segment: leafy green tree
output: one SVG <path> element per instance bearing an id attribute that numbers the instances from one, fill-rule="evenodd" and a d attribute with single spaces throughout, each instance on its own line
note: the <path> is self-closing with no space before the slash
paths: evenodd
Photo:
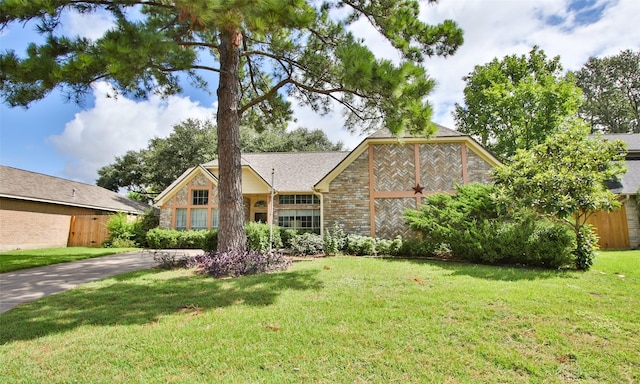
<path id="1" fill-rule="evenodd" d="M 612 133 L 640 133 L 640 51 L 625 50 L 616 55 L 602 58 L 590 57 L 586 64 L 576 73 L 577 84 L 583 91 L 584 102 L 580 109 L 580 115 L 591 124 L 593 132 Z"/>
<path id="2" fill-rule="evenodd" d="M 174 131 L 166 138 L 153 138 L 145 149 L 127 152 L 124 156 L 116 157 L 114 162 L 99 169 L 97 185 L 114 191 L 124 189 L 136 194 L 144 202 L 166 188 L 185 171 L 189 168 L 217 158 L 217 129 L 211 122 L 190 119 L 174 126 Z M 260 132 L 242 125 L 240 141 L 243 152 L 284 152 L 307 151 L 324 151 L 343 150 L 342 143 L 332 143 L 323 131 L 300 128 L 287 133 L 285 126 L 268 125 Z"/>
<path id="3" fill-rule="evenodd" d="M 241 147 L 243 151 L 247 153 L 268 152 L 288 152 L 311 151 L 339 151 L 344 149 L 342 142 L 332 143 L 324 132 L 319 129 L 311 130 L 301 127 L 289 132 L 283 127 L 274 127 L 261 132 L 257 132 L 251 129 L 241 129 Z"/>
<path id="4" fill-rule="evenodd" d="M 588 135 L 590 131 L 588 124 L 576 118 L 564 129 L 528 150 L 518 150 L 510 164 L 501 166 L 495 169 L 494 178 L 497 185 L 501 186 L 505 200 L 517 205 L 531 208 L 543 215 L 551 217 L 570 226 L 575 233 L 577 242 L 576 255 L 577 266 L 583 270 L 590 267 L 595 245 L 592 234 L 586 223 L 589 216 L 598 211 L 611 211 L 620 205 L 615 195 L 607 188 L 606 183 L 619 177 L 625 172 L 624 158 L 626 151 L 625 145 L 621 140 L 610 141 L 600 136 L 593 137 Z"/>
<path id="5" fill-rule="evenodd" d="M 430 123 L 431 109 L 426 99 L 434 85 L 421 64 L 425 56 L 453 54 L 462 42 L 462 31 L 449 19 L 435 26 L 421 22 L 419 0 L 352 0 L 338 1 L 272 0 L 258 1 L 236 0 L 4 0 L 0 5 L 0 26 L 35 21 L 47 41 L 41 45 L 31 44 L 24 59 L 11 51 L 0 55 L 1 79 L 0 94 L 10 106 L 27 106 L 58 88 L 68 91 L 72 98 L 80 97 L 97 80 L 109 81 L 115 91 L 143 98 L 150 93 L 166 95 L 182 91 L 181 80 L 188 78 L 197 86 L 207 89 L 208 85 L 201 73 L 216 74 L 218 103 L 217 120 L 220 189 L 219 251 L 246 249 L 241 188 L 240 124 L 242 118 L 265 121 L 286 120 L 291 111 L 285 98 L 288 94 L 320 112 L 328 112 L 336 101 L 344 107 L 347 127 L 374 128 L 385 126 L 395 133 L 406 131 L 428 135 L 436 128 Z M 60 34 L 60 17 L 65 10 L 83 13 L 106 12 L 112 15 L 115 25 L 96 40 Z M 370 23 L 399 53 L 398 63 L 376 58 L 368 48 L 348 31 L 348 25 L 362 18 Z"/>
<path id="6" fill-rule="evenodd" d="M 154 192 L 161 192 L 186 170 L 191 167 L 216 158 L 217 150 L 217 133 L 215 125 L 210 121 L 194 120 L 190 119 L 174 126 L 173 132 L 166 138 L 154 138 L 150 141 L 146 151 L 144 166 L 149 185 Z"/>
<path id="7" fill-rule="evenodd" d="M 128 151 L 125 155 L 116 157 L 114 162 L 99 169 L 98 174 L 99 177 L 96 183 L 99 186 L 116 192 L 125 187 L 128 191 L 139 192 L 146 191 L 148 181 L 145 175 L 146 170 L 144 166 L 146 155 L 145 149 L 139 151 Z"/>
<path id="8" fill-rule="evenodd" d="M 501 60 L 495 59 L 484 65 L 478 66 L 464 78 L 466 85 L 464 92 L 464 105 L 456 104 L 454 116 L 458 130 L 473 136 L 501 160 L 505 161 L 515 154 L 517 149 L 527 149 L 545 141 L 546 137 L 556 132 L 565 120 L 576 115 L 580 101 L 580 92 L 572 75 L 563 75 L 559 56 L 549 60 L 543 50 L 535 46 L 527 56 L 506 56 Z"/>

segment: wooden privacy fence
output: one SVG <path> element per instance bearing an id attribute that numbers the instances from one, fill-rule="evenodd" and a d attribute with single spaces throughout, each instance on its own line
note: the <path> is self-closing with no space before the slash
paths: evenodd
<path id="1" fill-rule="evenodd" d="M 71 216 L 71 221 L 68 242 L 68 247 L 79 246 L 100 247 L 107 238 L 108 234 L 106 228 L 106 224 L 110 217 L 109 215 L 81 215 L 79 216 Z"/>
<path id="2" fill-rule="evenodd" d="M 630 241 L 625 206 L 622 206 L 621 209 L 610 212 L 598 212 L 594 214 L 588 219 L 587 223 L 593 226 L 599 238 L 599 245 L 601 249 L 628 249 L 630 246 Z"/>

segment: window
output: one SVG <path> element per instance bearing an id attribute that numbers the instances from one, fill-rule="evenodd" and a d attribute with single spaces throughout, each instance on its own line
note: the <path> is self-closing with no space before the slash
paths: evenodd
<path id="1" fill-rule="evenodd" d="M 204 208 L 199 208 L 197 209 L 191 209 L 191 229 L 194 230 L 203 229 L 207 229 L 207 213 L 208 209 Z"/>
<path id="2" fill-rule="evenodd" d="M 279 195 L 279 204 L 283 205 L 292 204 L 301 205 L 318 204 L 320 203 L 319 198 L 315 195 Z"/>
<path id="3" fill-rule="evenodd" d="M 212 212 L 212 219 L 211 228 L 213 229 L 217 229 L 219 225 L 219 210 L 217 209 L 213 209 Z"/>
<path id="4" fill-rule="evenodd" d="M 254 208 L 266 208 L 267 206 L 267 202 L 264 200 L 259 200 L 254 204 Z"/>
<path id="5" fill-rule="evenodd" d="M 278 225 L 281 227 L 296 229 L 301 230 L 306 230 L 318 233 L 320 232 L 320 210 L 278 210 Z"/>
<path id="6" fill-rule="evenodd" d="M 186 225 L 187 209 L 185 208 L 178 208 L 180 209 L 176 209 L 176 229 L 181 230 L 186 230 Z"/>
<path id="7" fill-rule="evenodd" d="M 192 193 L 192 205 L 207 205 L 208 203 L 208 190 L 193 190 Z"/>

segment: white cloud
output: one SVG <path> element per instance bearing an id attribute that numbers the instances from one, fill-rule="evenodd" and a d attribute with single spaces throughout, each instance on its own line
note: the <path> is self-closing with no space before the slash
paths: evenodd
<path id="1" fill-rule="evenodd" d="M 327 115 L 322 116 L 313 111 L 310 107 L 304 106 L 300 106 L 296 99 L 290 99 L 296 120 L 288 125 L 290 130 L 300 127 L 306 128 L 311 130 L 320 129 L 324 132 L 331 141 L 335 143 L 339 141 L 343 143 L 344 147 L 349 150 L 353 149 L 369 134 L 361 134 L 360 132 L 352 133 L 344 128 L 344 118 L 342 115 L 342 110 L 338 104 L 334 102 L 333 108 L 333 112 Z"/>
<path id="2" fill-rule="evenodd" d="M 111 14 L 103 11 L 94 13 L 80 13 L 76 11 L 69 11 L 64 14 L 64 19 L 61 24 L 64 35 L 71 36 L 79 36 L 94 40 L 95 40 L 103 36 L 105 32 L 111 28 L 114 24 L 114 20 Z"/>
<path id="3" fill-rule="evenodd" d="M 216 111 L 214 107 L 206 108 L 184 97 L 172 96 L 165 99 L 155 96 L 145 101 L 134 101 L 123 97 L 113 98 L 106 97 L 110 89 L 106 83 L 97 83 L 94 90 L 95 104 L 93 108 L 76 114 L 74 119 L 66 124 L 62 134 L 49 137 L 49 139 L 59 153 L 68 159 L 65 164 L 64 177 L 91 183 L 97 179 L 97 169 L 113 161 L 116 156 L 120 156 L 130 150 L 138 150 L 146 147 L 149 140 L 155 137 L 167 137 L 171 132 L 174 125 L 188 118 L 205 119 L 213 119 Z"/>
<path id="4" fill-rule="evenodd" d="M 534 45 L 538 45 L 551 57 L 559 55 L 565 70 L 577 70 L 592 56 L 614 55 L 624 49 L 640 50 L 640 34 L 637 27 L 637 16 L 640 12 L 640 0 L 598 0 L 606 7 L 598 19 L 589 23 L 575 24 L 575 12 L 569 9 L 570 0 L 442 0 L 435 5 L 423 4 L 421 19 L 433 24 L 448 18 L 456 21 L 464 31 L 465 42 L 454 56 L 447 58 L 427 58 L 425 62 L 429 74 L 438 84 L 430 98 L 434 110 L 433 121 L 455 129 L 452 113 L 455 103 L 462 103 L 465 83 L 461 78 L 470 73 L 474 67 L 511 54 L 526 54 Z M 66 175 L 89 182 L 96 178 L 96 169 L 112 161 L 114 156 L 124 154 L 127 150 L 144 148 L 152 136 L 166 136 L 171 130 L 172 125 L 187 117 L 200 117 L 213 118 L 216 109 L 201 106 L 187 98 L 173 97 L 165 101 L 155 98 L 140 103 L 123 98 L 117 100 L 104 98 L 104 84 L 96 88 L 96 106 L 90 110 L 77 114 L 74 120 L 67 124 L 62 134 L 51 138 L 57 149 L 71 160 L 67 164 Z M 366 135 L 351 134 L 343 128 L 344 120 L 339 108 L 332 114 L 322 117 L 292 100 L 297 122 L 290 124 L 291 129 L 300 126 L 312 129 L 319 128 L 324 130 L 332 141 L 341 140 L 347 148 L 354 148 Z M 364 39 L 376 55 L 398 61 L 398 54 L 362 19 L 351 27 L 355 35 Z M 93 18 L 71 14 L 69 27 L 75 33 L 94 38 L 102 34 L 112 24 L 107 15 L 97 15 Z"/>
<path id="5" fill-rule="evenodd" d="M 432 24 L 448 19 L 454 20 L 463 29 L 465 41 L 456 54 L 448 58 L 434 57 L 424 60 L 429 75 L 436 80 L 437 86 L 429 98 L 434 110 L 433 121 L 448 127 L 455 128 L 452 114 L 455 103 L 462 103 L 465 83 L 462 78 L 470 73 L 476 65 L 482 65 L 494 59 L 514 54 L 520 55 L 528 53 L 536 44 L 551 58 L 559 55 L 565 70 L 578 70 L 591 56 L 614 55 L 625 49 L 640 49 L 640 34 L 637 28 L 637 16 L 640 12 L 640 0 L 602 0 L 598 3 L 607 6 L 599 19 L 591 24 L 575 25 L 575 14 L 569 10 L 570 0 L 487 0 L 477 1 L 443 0 L 434 5 L 422 3 L 421 19 Z M 299 125 L 311 128 L 322 128 L 332 140 L 343 140 L 351 149 L 362 140 L 363 136 L 352 135 L 342 128 L 343 118 L 339 112 L 327 117 L 320 117 L 308 108 L 294 107 Z M 356 37 L 362 38 L 377 56 L 397 61 L 398 55 L 388 42 L 377 33 L 366 20 L 361 19 L 350 28 Z M 557 24 L 553 26 L 550 20 L 556 20 Z"/>

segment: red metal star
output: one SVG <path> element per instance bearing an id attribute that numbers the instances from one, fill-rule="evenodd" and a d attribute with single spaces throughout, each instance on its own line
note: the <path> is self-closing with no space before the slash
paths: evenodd
<path id="1" fill-rule="evenodd" d="M 415 190 L 414 194 L 418 194 L 418 193 L 422 194 L 422 192 L 424 189 L 425 188 L 418 183 L 415 187 L 413 187 L 414 192 Z"/>

